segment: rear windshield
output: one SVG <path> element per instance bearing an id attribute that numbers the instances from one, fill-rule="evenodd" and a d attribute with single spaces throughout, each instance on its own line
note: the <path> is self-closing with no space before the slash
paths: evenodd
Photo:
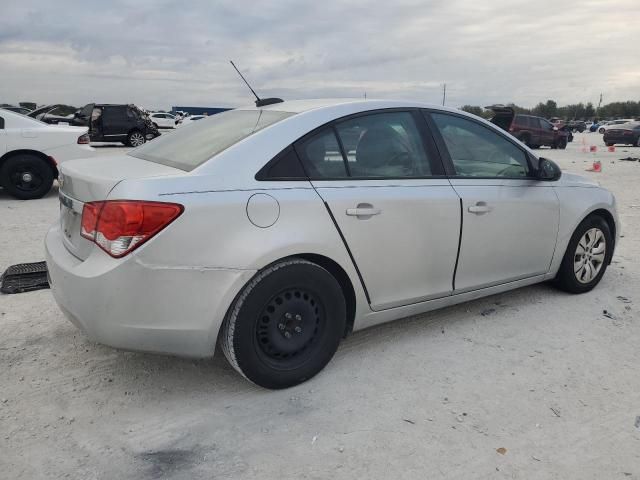
<path id="1" fill-rule="evenodd" d="M 185 170 L 190 171 L 202 164 L 215 155 L 254 133 L 292 115 L 290 112 L 254 110 L 232 110 L 223 112 L 179 128 L 174 132 L 165 134 L 131 151 L 129 155 L 149 161 Z"/>

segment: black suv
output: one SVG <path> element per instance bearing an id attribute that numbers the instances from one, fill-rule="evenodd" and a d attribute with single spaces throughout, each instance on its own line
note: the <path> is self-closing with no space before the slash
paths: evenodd
<path id="1" fill-rule="evenodd" d="M 74 125 L 88 126 L 90 139 L 95 142 L 121 142 L 128 146 L 137 147 L 161 134 L 143 111 L 134 105 L 118 104 L 91 104 L 86 105 L 76 113 L 72 123 Z"/>

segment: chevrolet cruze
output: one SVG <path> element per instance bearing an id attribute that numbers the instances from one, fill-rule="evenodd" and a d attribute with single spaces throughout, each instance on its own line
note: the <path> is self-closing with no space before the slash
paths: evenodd
<path id="1" fill-rule="evenodd" d="M 269 388 L 285 388 L 311 378 L 329 362 L 343 337 L 365 327 L 543 281 L 552 281 L 567 292 L 584 293 L 597 286 L 610 262 L 620 230 L 613 194 L 590 181 L 561 171 L 551 160 L 540 158 L 512 136 L 488 122 L 457 110 L 403 101 L 317 100 L 288 102 L 233 110 L 204 119 L 120 156 L 66 162 L 62 167 L 60 196 L 61 216 L 46 237 L 47 259 L 53 294 L 64 314 L 90 338 L 113 347 L 197 357 L 212 356 L 218 344 L 233 367 L 253 383 Z"/>

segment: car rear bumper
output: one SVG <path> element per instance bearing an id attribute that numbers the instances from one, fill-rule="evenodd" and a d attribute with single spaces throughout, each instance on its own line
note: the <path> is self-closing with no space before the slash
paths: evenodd
<path id="1" fill-rule="evenodd" d="M 119 260 L 113 259 L 96 247 L 84 262 L 72 255 L 63 244 L 60 227 L 55 224 L 48 232 L 45 242 L 47 264 L 53 296 L 68 319 L 94 341 L 117 348 L 192 357 L 205 357 L 213 355 L 218 331 L 227 310 L 237 293 L 254 274 L 254 270 L 244 270 L 146 265 L 140 255 L 131 255 Z"/>

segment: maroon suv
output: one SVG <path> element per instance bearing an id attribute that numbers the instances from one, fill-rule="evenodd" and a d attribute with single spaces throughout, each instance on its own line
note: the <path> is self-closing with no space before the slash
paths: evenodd
<path id="1" fill-rule="evenodd" d="M 530 148 L 537 148 L 541 146 L 547 146 L 554 148 L 565 149 L 570 139 L 569 133 L 563 128 L 559 128 L 543 118 L 535 116 L 522 114 L 516 114 L 511 107 L 500 105 L 485 107 L 492 110 L 495 114 L 490 121 L 510 133 Z"/>

